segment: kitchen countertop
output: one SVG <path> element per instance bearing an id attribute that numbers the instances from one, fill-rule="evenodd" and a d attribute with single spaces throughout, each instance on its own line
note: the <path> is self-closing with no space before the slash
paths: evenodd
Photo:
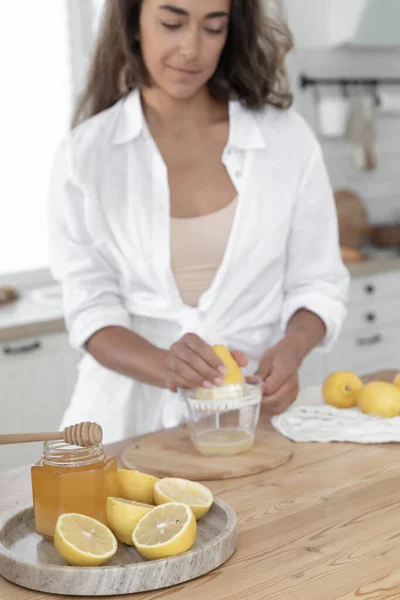
<path id="1" fill-rule="evenodd" d="M 203 577 L 173 588 L 129 596 L 113 596 L 120 600 L 128 598 L 155 600 L 167 599 L 186 600 L 191 597 L 198 600 L 340 600 L 370 599 L 393 600 L 400 598 L 399 538 L 400 476 L 399 447 L 395 444 L 369 445 L 335 443 L 317 444 L 296 444 L 293 458 L 286 464 L 272 471 L 250 477 L 209 483 L 213 492 L 233 506 L 238 516 L 238 547 L 233 557 L 217 570 Z M 31 502 L 29 468 L 25 467 L 2 473 L 0 487 L 0 514 L 16 509 Z M 65 597 L 26 590 L 0 578 L 0 596 L 2 600 L 48 600 Z M 364 379 L 392 379 L 393 372 L 375 374 Z M 117 455 L 128 441 L 108 448 Z"/>
<path id="2" fill-rule="evenodd" d="M 52 301 L 47 303 L 39 300 L 35 295 L 36 289 L 17 289 L 20 295 L 18 299 L 10 303 L 4 305 L 0 305 L 0 342 L 17 338 L 34 336 L 65 331 L 65 326 L 61 301 Z"/>
<path id="3" fill-rule="evenodd" d="M 346 265 L 352 277 L 354 278 L 370 276 L 392 271 L 400 271 L 400 256 L 389 256 L 391 257 L 373 258 L 367 259 L 358 263 L 347 263 Z"/>

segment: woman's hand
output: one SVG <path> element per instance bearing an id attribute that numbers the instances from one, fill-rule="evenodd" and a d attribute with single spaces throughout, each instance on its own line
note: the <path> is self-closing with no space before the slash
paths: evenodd
<path id="1" fill-rule="evenodd" d="M 220 387 L 224 385 L 224 376 L 228 373 L 224 364 L 215 353 L 210 345 L 194 333 L 188 333 L 175 343 L 171 347 L 167 353 L 166 362 L 166 387 L 176 393 L 179 386 L 187 389 L 199 387 L 212 388 L 216 385 Z M 248 361 L 246 355 L 239 351 L 231 351 L 232 355 L 241 367 L 246 366 Z"/>
<path id="2" fill-rule="evenodd" d="M 260 361 L 257 372 L 255 374 L 263 380 L 263 407 L 270 415 L 279 414 L 286 410 L 296 400 L 299 390 L 299 385 L 298 372 L 299 364 L 297 355 L 295 350 L 288 339 L 283 340 L 265 352 Z"/>

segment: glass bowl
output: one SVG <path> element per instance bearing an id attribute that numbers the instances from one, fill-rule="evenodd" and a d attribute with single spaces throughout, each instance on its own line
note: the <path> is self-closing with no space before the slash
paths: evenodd
<path id="1" fill-rule="evenodd" d="M 201 388 L 187 390 L 181 388 L 179 392 L 187 407 L 187 417 L 186 421 L 193 446 L 198 453 L 205 456 L 231 456 L 249 451 L 253 447 L 255 439 L 255 433 L 259 418 L 262 393 L 262 381 L 258 379 L 251 383 L 235 384 L 211 389 Z"/>

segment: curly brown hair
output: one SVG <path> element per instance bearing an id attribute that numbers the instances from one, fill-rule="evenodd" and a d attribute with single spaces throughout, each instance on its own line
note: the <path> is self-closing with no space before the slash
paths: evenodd
<path id="1" fill-rule="evenodd" d="M 214 98 L 220 100 L 237 99 L 249 108 L 256 109 L 269 104 L 282 109 L 291 106 L 293 99 L 290 89 L 284 63 L 285 56 L 292 47 L 292 36 L 285 25 L 267 17 L 261 0 L 232 0 L 228 37 L 215 73 L 209 82 L 209 89 Z M 85 88 L 77 104 L 72 126 L 110 107 L 133 89 L 146 85 L 147 74 L 138 40 L 139 28 L 139 20 L 142 0 L 107 0 L 94 53 Z"/>

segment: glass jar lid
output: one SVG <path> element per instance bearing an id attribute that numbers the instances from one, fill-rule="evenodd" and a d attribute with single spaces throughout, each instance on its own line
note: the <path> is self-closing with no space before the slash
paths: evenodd
<path id="1" fill-rule="evenodd" d="M 102 444 L 95 444 L 87 447 L 83 447 L 67 444 L 61 440 L 45 442 L 42 453 L 42 461 L 45 465 L 70 467 L 85 466 L 104 461 L 105 457 L 104 449 Z"/>

